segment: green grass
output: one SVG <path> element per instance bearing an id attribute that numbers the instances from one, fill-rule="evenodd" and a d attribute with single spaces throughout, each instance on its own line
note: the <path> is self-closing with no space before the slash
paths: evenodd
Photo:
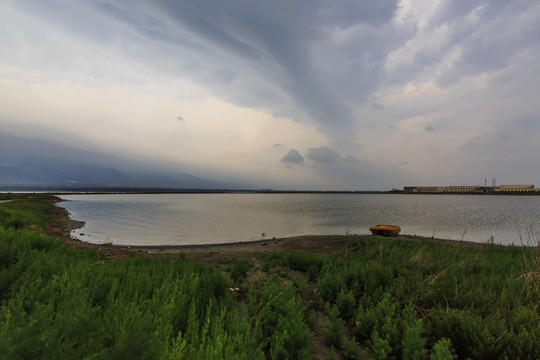
<path id="1" fill-rule="evenodd" d="M 108 260 L 96 249 L 74 249 L 43 232 L 53 207 L 51 195 L 20 195 L 10 202 L 0 204 L 0 352 L 5 359 L 45 358 L 50 359 L 82 358 L 113 359 L 309 359 L 323 347 L 329 357 L 389 359 L 535 359 L 540 358 L 540 255 L 537 248 L 493 245 L 471 246 L 395 238 L 349 237 L 348 252 L 329 254 L 313 254 L 304 252 L 274 253 L 255 259 L 237 259 L 223 271 L 220 267 L 189 261 L 181 256 L 177 259 L 152 259 L 134 256 L 126 260 Z M 240 292 L 230 292 L 229 287 L 240 287 Z M 258 280 L 249 279 L 256 271 Z"/>
<path id="2" fill-rule="evenodd" d="M 0 203 L 0 225 L 6 228 L 12 228 L 19 229 L 25 226 L 34 225 L 44 227 L 47 221 L 53 206 L 52 204 L 53 198 L 49 195 L 6 194 L 0 194 L 0 200 L 12 200 L 9 202 Z"/>

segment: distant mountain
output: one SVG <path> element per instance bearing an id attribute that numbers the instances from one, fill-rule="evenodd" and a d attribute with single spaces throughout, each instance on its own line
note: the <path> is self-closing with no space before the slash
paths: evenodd
<path id="1" fill-rule="evenodd" d="M 137 174 L 133 174 L 131 175 L 138 185 L 138 186 L 147 187 L 172 188 L 206 189 L 226 189 L 237 188 L 238 185 L 215 181 L 208 180 L 190 175 L 190 174 L 167 175 Z"/>
<path id="2" fill-rule="evenodd" d="M 140 187 L 163 188 L 208 189 L 225 188 L 228 184 L 208 180 L 187 174 L 172 174 L 168 175 L 156 174 L 127 173 L 111 167 L 102 167 L 90 164 L 69 162 L 58 159 L 45 159 L 29 158 L 12 166 L 0 166 L 0 186 L 33 186 L 84 187 Z"/>
<path id="3" fill-rule="evenodd" d="M 31 179 L 45 185 L 58 185 L 109 186 L 113 186 L 123 184 L 129 184 L 131 180 L 127 175 L 115 169 L 109 168 L 104 168 L 82 163 L 73 163 L 55 159 L 37 159 L 31 158 L 19 163 L 15 167 L 20 171 L 31 175 Z"/>
<path id="4" fill-rule="evenodd" d="M 31 174 L 17 168 L 9 166 L 0 166 L 0 184 L 23 184 L 21 185 L 30 184 L 34 184 L 39 183 L 39 179 Z"/>
<path id="5" fill-rule="evenodd" d="M 170 165 L 164 166 L 157 161 L 148 160 L 144 161 L 130 159 L 102 151 L 84 150 L 82 142 L 80 147 L 76 147 L 49 140 L 37 139 L 23 136 L 6 134 L 0 131 L 0 187 L 81 187 L 138 187 L 161 188 L 190 189 L 229 189 L 250 188 L 250 185 L 211 180 L 172 170 Z M 87 149 L 97 148 L 86 144 Z"/>

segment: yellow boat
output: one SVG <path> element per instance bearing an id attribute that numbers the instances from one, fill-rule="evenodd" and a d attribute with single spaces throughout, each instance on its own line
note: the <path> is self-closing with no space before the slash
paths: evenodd
<path id="1" fill-rule="evenodd" d="M 373 235 L 388 236 L 394 236 L 398 235 L 401 230 L 400 226 L 396 225 L 376 225 L 378 226 L 371 227 L 369 228 L 371 232 Z"/>

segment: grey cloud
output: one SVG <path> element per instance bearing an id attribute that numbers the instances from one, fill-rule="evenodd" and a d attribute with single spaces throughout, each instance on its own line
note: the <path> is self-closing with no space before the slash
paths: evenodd
<path id="1" fill-rule="evenodd" d="M 405 45 L 417 32 L 414 18 L 410 16 L 402 26 L 393 21 L 399 0 L 339 1 L 285 1 L 254 3 L 245 0 L 221 1 L 172 0 L 142 1 L 127 3 L 117 0 L 110 0 L 87 5 L 75 5 L 54 1 L 43 4 L 39 1 L 15 2 L 15 5 L 73 33 L 121 50 L 130 59 L 136 59 L 164 75 L 181 74 L 209 87 L 217 94 L 241 106 L 262 108 L 304 121 L 312 119 L 332 141 L 349 135 L 353 118 L 352 107 L 364 102 L 386 82 L 408 82 L 429 66 L 443 61 L 452 49 L 460 48 L 461 54 L 454 64 L 439 74 L 438 85 L 449 86 L 464 76 L 505 68 L 522 49 L 539 49 L 540 23 L 536 20 L 540 14 L 526 15 L 539 10 L 534 0 L 509 2 L 477 0 L 445 1 L 429 23 L 432 28 L 447 27 L 448 38 L 432 48 L 420 47 L 415 56 L 414 64 L 399 69 L 388 77 L 384 77 L 384 65 L 389 54 Z M 474 12 L 477 19 L 471 22 L 469 15 Z M 381 104 L 373 103 L 372 108 L 382 109 Z"/>
<path id="2" fill-rule="evenodd" d="M 181 122 L 185 122 L 185 119 L 183 117 L 179 116 L 176 117 L 177 121 Z"/>
<path id="3" fill-rule="evenodd" d="M 491 129 L 480 136 L 476 136 L 459 148 L 459 150 L 466 152 L 468 156 L 488 159 L 489 158 L 508 159 L 512 158 L 512 162 L 523 162 L 524 166 L 529 166 L 534 156 L 540 152 L 540 144 L 538 141 L 538 134 L 540 130 L 540 114 L 519 114 L 514 116 L 506 117 L 502 115 L 493 119 Z"/>
<path id="4" fill-rule="evenodd" d="M 174 0 L 139 1 L 127 3 L 117 0 L 109 0 L 95 3 L 72 5 L 52 1 L 45 6 L 36 0 L 19 6 L 37 14 L 50 23 L 68 30 L 70 34 L 85 37 L 97 43 L 109 46 L 109 51 L 121 53 L 131 61 L 137 61 L 163 76 L 182 75 L 210 88 L 214 93 L 240 106 L 261 108 L 289 117 L 316 123 L 332 142 L 344 137 L 352 137 L 353 107 L 368 101 L 368 97 L 381 84 L 385 60 L 389 53 L 399 47 L 412 36 L 413 32 L 401 31 L 392 21 L 398 8 L 399 0 L 369 0 L 363 1 L 341 0 L 336 2 L 299 0 L 255 3 L 245 0 L 222 1 Z"/>
<path id="5" fill-rule="evenodd" d="M 459 148 L 460 150 L 464 150 L 473 148 L 479 146 L 477 139 L 475 139 L 468 142 L 464 145 Z"/>
<path id="6" fill-rule="evenodd" d="M 430 125 L 426 125 L 425 127 L 425 131 L 428 132 L 434 132 L 435 130 L 435 128 L 434 127 Z"/>
<path id="7" fill-rule="evenodd" d="M 115 33 L 114 28 L 107 23 L 101 21 L 99 15 L 74 3 L 65 2 L 56 0 L 45 2 L 37 0 L 15 2 L 13 5 L 27 13 L 54 24 L 59 27 L 65 29 L 71 33 L 81 35 L 95 41 L 110 43 L 115 40 Z M 95 25 L 99 22 L 99 26 Z"/>
<path id="8" fill-rule="evenodd" d="M 482 0 L 453 0 L 444 2 L 439 10 L 433 20 L 438 23 L 442 23 L 451 22 L 457 19 L 460 19 L 469 14 L 473 10 L 479 7 L 483 2 Z"/>
<path id="9" fill-rule="evenodd" d="M 538 57 L 540 46 L 537 39 L 540 38 L 540 10 L 535 0 L 511 1 L 463 0 L 445 0 L 429 20 L 423 31 L 427 34 L 439 32 L 441 36 L 436 43 L 429 43 L 416 49 L 411 63 L 402 64 L 389 74 L 386 80 L 390 83 L 405 84 L 418 77 L 423 77 L 433 69 L 441 69 L 432 75 L 440 87 L 452 86 L 465 77 L 478 75 L 508 68 L 524 51 L 530 56 Z M 446 63 L 450 57 L 454 60 L 450 64 Z"/>
<path id="10" fill-rule="evenodd" d="M 100 11 L 133 29 L 145 38 L 169 43 L 175 47 L 172 51 L 179 54 L 177 67 L 189 62 L 195 67 L 198 81 L 205 81 L 222 95 L 242 106 L 266 107 L 292 118 L 291 108 L 298 108 L 310 119 L 319 124 L 323 132 L 332 139 L 350 135 L 349 127 L 352 122 L 352 113 L 347 96 L 353 98 L 355 103 L 364 102 L 380 81 L 385 57 L 391 51 L 405 41 L 401 32 L 394 32 L 392 21 L 398 6 L 398 0 L 368 1 L 361 2 L 342 0 L 337 4 L 324 1 L 266 2 L 255 4 L 242 0 L 228 2 L 212 1 L 179 1 L 161 0 L 149 5 L 126 5 L 115 0 L 99 6 Z M 336 31 L 355 28 L 356 35 L 334 48 L 328 48 Z M 198 60 L 204 59 L 202 66 Z M 351 71 L 358 75 L 350 76 Z"/>
<path id="11" fill-rule="evenodd" d="M 453 23 L 460 22 L 466 17 L 474 13 L 483 18 L 493 18 L 506 11 L 512 12 L 527 9 L 536 4 L 535 0 L 513 1 L 515 2 L 503 1 L 475 0 L 446 0 L 438 10 L 432 21 L 437 24 Z"/>
<path id="12" fill-rule="evenodd" d="M 538 131 L 540 131 L 540 114 L 525 114 L 523 115 L 517 116 L 506 120 L 503 124 L 501 130 L 506 133 L 521 133 L 521 135 L 531 133 L 537 134 Z"/>
<path id="13" fill-rule="evenodd" d="M 441 12 L 444 16 L 433 19 L 433 24 L 437 26 L 447 25 L 451 35 L 444 47 L 448 51 L 456 47 L 460 49 L 461 54 L 447 71 L 442 74 L 438 81 L 441 86 L 451 85 L 458 81 L 462 76 L 476 75 L 491 71 L 503 69 L 510 65 L 512 59 L 525 49 L 538 53 L 540 49 L 538 41 L 540 34 L 540 23 L 537 18 L 540 14 L 540 9 L 532 6 L 534 2 L 530 1 L 513 2 L 499 1 L 447 1 L 445 7 Z"/>
<path id="14" fill-rule="evenodd" d="M 309 149 L 307 156 L 308 158 L 317 164 L 321 164 L 334 163 L 338 162 L 341 158 L 341 154 L 338 152 L 326 146 L 322 146 L 318 148 L 313 148 Z"/>
<path id="15" fill-rule="evenodd" d="M 361 161 L 356 157 L 353 155 L 347 154 L 342 158 L 344 162 L 355 163 L 357 163 Z"/>
<path id="16" fill-rule="evenodd" d="M 341 0 L 331 2 L 319 1 L 316 8 L 317 18 L 326 23 L 331 23 L 338 24 L 342 27 L 348 27 L 361 22 L 367 23 L 373 25 L 378 25 L 391 20 L 397 8 L 397 2 L 392 0 L 384 0 L 380 1 L 376 0 L 361 1 Z"/>
<path id="17" fill-rule="evenodd" d="M 300 165 L 304 164 L 304 158 L 297 150 L 293 149 L 291 149 L 281 160 L 281 162 L 289 164 Z"/>

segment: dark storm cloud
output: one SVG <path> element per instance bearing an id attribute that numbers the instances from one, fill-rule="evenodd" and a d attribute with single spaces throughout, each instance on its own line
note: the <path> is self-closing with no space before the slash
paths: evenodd
<path id="1" fill-rule="evenodd" d="M 342 29 L 360 23 L 375 25 L 391 20 L 397 7 L 396 1 L 367 1 L 363 2 L 341 1 L 339 6 L 321 1 L 317 2 L 290 2 L 286 1 L 258 3 L 254 6 L 244 1 L 222 2 L 207 2 L 196 1 L 179 3 L 175 1 L 159 1 L 160 4 L 173 21 L 208 40 L 226 52 L 240 57 L 257 68 L 264 67 L 264 71 L 271 75 L 276 86 L 283 91 L 308 114 L 320 124 L 325 132 L 331 132 L 332 125 L 345 126 L 351 122 L 351 112 L 348 106 L 333 94 L 331 90 L 336 85 L 327 82 L 316 70 L 317 55 L 310 52 L 310 44 L 321 40 L 321 33 L 330 28 Z M 357 82 L 362 83 L 362 79 L 358 77 Z"/>
<path id="2" fill-rule="evenodd" d="M 215 91 L 243 106 L 257 106 L 276 110 L 291 118 L 299 110 L 320 125 L 321 130 L 331 138 L 348 135 L 352 119 L 352 111 L 346 97 L 353 97 L 356 102 L 364 102 L 380 80 L 385 57 L 394 48 L 407 40 L 403 33 L 389 36 L 395 26 L 391 23 L 398 6 L 398 0 L 340 1 L 336 2 L 316 1 L 283 1 L 254 3 L 242 0 L 224 2 L 220 1 L 184 1 L 161 0 L 151 3 L 138 2 L 135 6 L 117 1 L 104 2 L 95 6 L 104 14 L 138 33 L 143 39 L 171 44 L 174 48 L 168 50 L 179 55 L 177 67 L 191 67 L 198 80 L 209 83 Z M 347 32 L 342 41 L 333 41 Z M 174 71 L 174 64 L 168 64 L 170 71 Z"/>
<path id="3" fill-rule="evenodd" d="M 255 3 L 245 0 L 220 1 L 212 0 L 167 0 L 126 2 L 114 0 L 83 4 L 68 3 L 53 0 L 45 4 L 37 0 L 15 5 L 77 35 L 86 37 L 100 44 L 107 45 L 133 59 L 153 68 L 160 74 L 187 77 L 209 88 L 217 95 L 240 106 L 262 108 L 299 121 L 317 124 L 322 132 L 333 142 L 352 136 L 353 107 L 366 102 L 383 80 L 384 65 L 388 54 L 401 46 L 414 35 L 414 28 L 407 24 L 400 27 L 393 22 L 398 6 L 399 0 L 342 0 L 330 2 L 322 0 L 276 1 Z M 85 66 L 85 59 L 77 59 Z"/>
<path id="4" fill-rule="evenodd" d="M 304 157 L 296 150 L 295 149 L 291 149 L 281 160 L 281 162 L 289 164 L 300 165 L 304 164 Z"/>
<path id="5" fill-rule="evenodd" d="M 279 1 L 253 3 L 246 0 L 219 1 L 213 0 L 166 0 L 125 2 L 113 0 L 82 4 L 51 0 L 45 4 L 41 1 L 29 0 L 12 4 L 74 34 L 86 37 L 100 44 L 108 44 L 166 75 L 182 75 L 211 88 L 215 93 L 241 106 L 262 108 L 304 121 L 314 121 L 332 141 L 350 135 L 350 126 L 353 121 L 353 106 L 363 104 L 381 85 L 408 82 L 431 66 L 442 63 L 455 49 L 459 50 L 458 56 L 436 76 L 439 86 L 449 86 L 465 76 L 506 68 L 524 49 L 538 49 L 540 34 L 539 9 L 535 0 L 505 1 L 459 0 L 442 2 L 434 16 L 428 19 L 427 32 L 444 29 L 445 36 L 439 41 L 416 48 L 411 64 L 400 66 L 389 74 L 385 74 L 385 65 L 389 55 L 406 45 L 417 33 L 416 18 L 411 13 L 394 22 L 399 6 L 399 0 Z M 381 109 L 377 103 L 373 103 L 372 108 Z"/>

